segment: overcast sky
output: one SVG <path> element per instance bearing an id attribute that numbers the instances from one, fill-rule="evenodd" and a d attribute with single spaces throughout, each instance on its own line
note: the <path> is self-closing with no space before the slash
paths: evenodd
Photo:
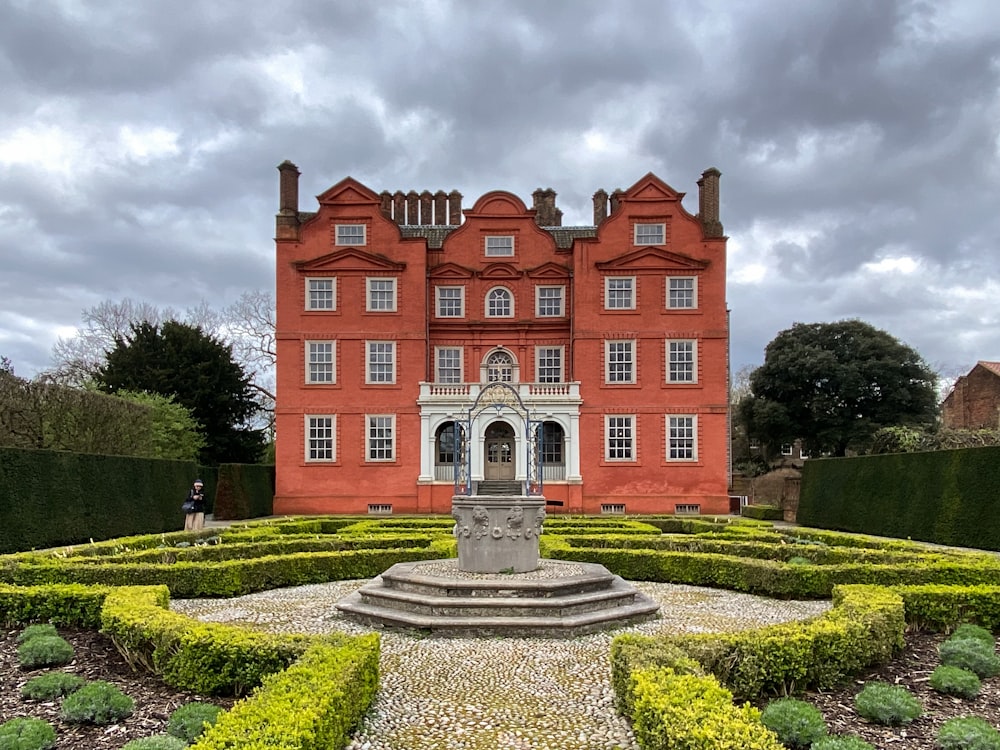
<path id="1" fill-rule="evenodd" d="M 931 366 L 951 379 L 982 359 L 1000 361 L 1000 5 L 994 0 L 622 0 L 377 0 L 210 0 L 0 0 L 0 351 L 23 377 L 49 367 L 56 337 L 72 335 L 85 308 L 125 297 L 182 310 L 203 300 L 220 309 L 246 290 L 273 288 L 273 237 L 280 161 L 290 159 L 301 168 L 300 209 L 315 210 L 314 196 L 349 174 L 376 190 L 460 190 L 466 207 L 490 189 L 509 189 L 530 204 L 534 188 L 553 187 L 566 224 L 591 224 L 593 191 L 629 186 L 650 170 L 687 196 L 685 206 L 697 212 L 697 178 L 709 165 L 721 169 L 721 216 L 729 241 L 728 301 L 732 312 L 732 367 L 760 364 L 768 341 L 794 323 L 864 319 L 915 348 Z"/>

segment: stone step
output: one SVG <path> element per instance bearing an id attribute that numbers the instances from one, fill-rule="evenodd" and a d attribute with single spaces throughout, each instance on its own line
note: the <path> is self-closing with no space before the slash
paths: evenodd
<path id="1" fill-rule="evenodd" d="M 440 571 L 439 561 L 422 561 L 396 564 L 382 574 L 380 578 L 387 587 L 426 596 L 488 597 L 492 596 L 537 598 L 566 596 L 604 590 L 613 584 L 616 577 L 602 566 L 593 564 L 545 560 L 545 564 L 556 569 L 563 566 L 568 572 L 549 578 L 529 578 L 516 575 L 492 574 L 481 574 L 462 578 L 449 575 Z M 421 571 L 433 571 L 427 575 Z"/>
<path id="2" fill-rule="evenodd" d="M 368 584 L 357 591 L 360 597 L 368 606 L 403 610 L 411 613 L 446 617 L 499 617 L 503 616 L 522 617 L 560 617 L 572 614 L 626 606 L 635 603 L 637 591 L 619 579 L 607 589 L 554 597 L 487 596 L 430 596 L 399 590 L 377 583 Z"/>
<path id="3" fill-rule="evenodd" d="M 444 636 L 572 637 L 639 622 L 655 617 L 658 607 L 656 603 L 643 597 L 643 601 L 608 609 L 560 616 L 492 616 L 453 617 L 429 615 L 375 607 L 365 604 L 355 593 L 338 603 L 338 608 L 355 620 L 372 626 L 425 631 Z"/>
<path id="4" fill-rule="evenodd" d="M 477 495 L 494 496 L 518 496 L 522 495 L 522 483 L 519 481 L 495 480 L 484 480 L 479 482 L 476 489 Z"/>
<path id="5" fill-rule="evenodd" d="M 565 637 L 616 627 L 655 616 L 659 605 L 599 564 L 541 559 L 537 569 L 525 573 L 508 575 L 467 573 L 460 570 L 455 559 L 399 563 L 336 604 L 337 609 L 354 620 L 379 627 L 415 629 L 442 635 L 538 636 Z"/>

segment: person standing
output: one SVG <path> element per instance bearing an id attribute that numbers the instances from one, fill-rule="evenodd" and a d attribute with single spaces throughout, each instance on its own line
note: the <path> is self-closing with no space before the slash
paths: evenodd
<path id="1" fill-rule="evenodd" d="M 196 479 L 189 491 L 187 499 L 184 504 L 185 516 L 184 531 L 190 531 L 199 530 L 204 527 L 204 519 L 206 507 L 205 498 L 203 489 L 204 485 L 201 479 Z"/>

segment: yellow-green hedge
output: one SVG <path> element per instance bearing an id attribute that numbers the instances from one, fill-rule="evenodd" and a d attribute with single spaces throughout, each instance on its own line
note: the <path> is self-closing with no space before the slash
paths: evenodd
<path id="1" fill-rule="evenodd" d="M 1000 630 L 1000 585 L 955 586 L 933 585 L 917 586 L 900 586 L 893 589 L 903 598 L 907 622 L 922 629 L 946 631 L 965 621 L 978 624 L 992 631 Z"/>
<path id="2" fill-rule="evenodd" d="M 107 595 L 115 589 L 104 586 L 86 586 L 75 584 L 24 587 L 0 584 L 0 623 L 6 626 L 34 623 L 51 623 L 58 626 L 70 626 L 88 629 L 100 628 L 101 611 Z"/>
<path id="3" fill-rule="evenodd" d="M 748 704 L 735 706 L 731 692 L 720 686 L 714 678 L 689 674 L 679 674 L 668 668 L 642 670 L 632 673 L 630 691 L 634 696 L 633 730 L 640 746 L 646 750 L 783 750 L 783 746 L 774 734 L 760 722 L 760 711 Z"/>
<path id="4" fill-rule="evenodd" d="M 352 728 L 358 725 L 374 698 L 378 688 L 379 638 L 375 634 L 354 638 L 350 644 L 334 645 L 319 643 L 309 648 L 297 662 L 284 671 L 265 678 L 262 685 L 247 699 L 239 702 L 227 712 L 192 745 L 192 750 L 324 750 L 344 747 L 349 741 Z"/>
<path id="5" fill-rule="evenodd" d="M 617 636 L 612 643 L 612 681 L 620 711 L 630 716 L 634 708 L 627 686 L 632 672 L 645 667 L 677 667 L 689 658 L 716 678 L 740 699 L 770 694 L 785 694 L 810 687 L 827 687 L 868 665 L 883 661 L 902 648 L 905 625 L 903 599 L 891 590 L 881 587 L 857 585 L 836 587 L 832 609 L 820 617 L 804 622 L 788 623 L 735 633 L 683 635 L 660 638 L 632 635 Z"/>

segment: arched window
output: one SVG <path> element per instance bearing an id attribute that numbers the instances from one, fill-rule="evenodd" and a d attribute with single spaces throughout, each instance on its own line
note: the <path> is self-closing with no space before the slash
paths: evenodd
<path id="1" fill-rule="evenodd" d="M 487 360 L 487 382 L 513 382 L 513 358 L 507 351 L 497 351 L 490 354 Z"/>
<path id="2" fill-rule="evenodd" d="M 435 443 L 435 463 L 438 465 L 453 465 L 457 448 L 456 436 L 457 436 L 456 426 L 454 422 L 446 422 L 437 429 Z"/>
<path id="3" fill-rule="evenodd" d="M 565 461 L 564 454 L 564 432 L 561 426 L 557 422 L 547 421 L 543 423 L 542 446 L 542 459 L 543 465 L 563 465 Z"/>
<path id="4" fill-rule="evenodd" d="M 495 287 L 488 292 L 487 296 L 486 317 L 513 317 L 513 302 L 511 292 L 507 289 L 503 287 Z"/>

